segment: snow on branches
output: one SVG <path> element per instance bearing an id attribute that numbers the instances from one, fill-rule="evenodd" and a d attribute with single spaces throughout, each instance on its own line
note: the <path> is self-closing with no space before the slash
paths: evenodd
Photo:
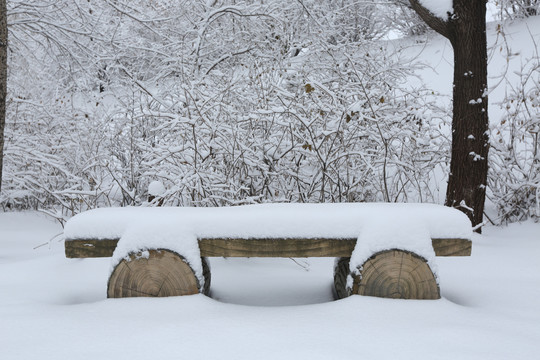
<path id="1" fill-rule="evenodd" d="M 77 9 L 61 8 L 59 3 L 50 4 L 42 15 L 27 5 L 24 17 L 12 9 L 13 32 L 18 39 L 34 38 L 22 18 L 35 19 L 54 43 L 36 47 L 44 57 L 28 56 L 18 44 L 11 61 L 34 71 L 44 65 L 53 73 L 38 73 L 40 88 L 28 83 L 28 76 L 17 66 L 12 67 L 6 154 L 6 180 L 1 204 L 13 207 L 59 207 L 69 214 L 99 206 L 144 204 L 149 183 L 158 180 L 166 186 L 161 198 L 165 204 L 207 206 L 272 201 L 323 202 L 432 200 L 434 188 L 429 176 L 446 163 L 447 141 L 438 131 L 447 118 L 426 98 L 427 91 L 410 92 L 405 83 L 411 65 L 401 57 L 399 49 L 374 41 L 385 33 L 378 20 L 384 15 L 376 5 L 351 8 L 328 1 L 310 5 L 251 2 L 247 4 L 188 2 L 179 7 L 155 6 L 146 2 L 99 2 L 84 4 L 84 21 L 47 27 L 45 21 L 62 9 L 60 14 L 71 14 Z M 76 49 L 68 46 L 75 39 Z M 66 48 L 66 57 L 58 52 Z"/>

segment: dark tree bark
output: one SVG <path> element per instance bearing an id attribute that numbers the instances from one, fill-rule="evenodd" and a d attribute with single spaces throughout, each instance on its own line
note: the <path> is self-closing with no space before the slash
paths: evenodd
<path id="1" fill-rule="evenodd" d="M 435 16 L 420 4 L 418 0 L 410 0 L 411 6 L 430 27 L 449 39 L 454 51 L 453 106 L 451 163 L 445 205 L 458 208 L 468 216 L 474 226 L 482 223 L 483 217 L 488 166 L 487 162 L 489 147 L 488 119 L 487 76 L 487 50 L 485 17 L 486 13 L 486 0 L 453 0 L 454 13 L 449 16 L 447 20 L 443 20 Z"/>
<path id="2" fill-rule="evenodd" d="M 4 133 L 6 114 L 6 104 L 7 82 L 7 39 L 8 35 L 7 24 L 7 15 L 6 0 L 0 0 L 0 193 L 1 191 L 2 177 L 3 159 L 4 151 L 3 153 L 4 141 Z"/>

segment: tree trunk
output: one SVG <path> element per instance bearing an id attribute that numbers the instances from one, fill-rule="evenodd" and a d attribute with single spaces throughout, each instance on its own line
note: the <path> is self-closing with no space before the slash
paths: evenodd
<path id="1" fill-rule="evenodd" d="M 451 41 L 454 52 L 453 114 L 452 127 L 452 143 L 450 171 L 445 205 L 458 208 L 468 216 L 474 226 L 482 223 L 485 198 L 488 166 L 487 162 L 489 147 L 488 119 L 487 76 L 487 50 L 485 17 L 486 13 L 486 0 L 453 0 L 453 6 L 454 12 L 446 21 L 434 16 L 416 0 L 410 0 L 412 6 L 428 25 Z"/>
<path id="2" fill-rule="evenodd" d="M 449 180 L 446 196 L 446 205 L 459 208 L 467 214 L 474 225 L 482 223 L 488 167 L 487 163 L 489 146 L 488 122 L 487 73 L 487 52 L 485 15 L 486 11 L 485 0 L 454 0 L 455 19 L 449 20 L 454 28 L 449 39 L 454 49 L 454 77 L 453 100 L 452 149 Z"/>
<path id="3" fill-rule="evenodd" d="M 7 13 L 6 0 L 0 0 L 0 194 L 1 192 L 3 160 L 4 151 L 3 153 L 4 143 L 4 132 L 6 116 L 6 106 L 7 84 L 7 43 L 8 39 L 7 20 Z"/>

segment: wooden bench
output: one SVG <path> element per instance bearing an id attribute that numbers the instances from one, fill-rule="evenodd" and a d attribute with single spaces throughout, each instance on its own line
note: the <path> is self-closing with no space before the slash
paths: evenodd
<path id="1" fill-rule="evenodd" d="M 299 237 L 297 233 L 292 237 L 230 237 L 225 230 L 225 236 L 216 236 L 216 231 L 210 236 L 197 236 L 202 265 L 203 281 L 195 275 L 195 271 L 183 255 L 166 248 L 159 248 L 132 252 L 115 266 L 108 281 L 107 297 L 160 296 L 185 295 L 199 293 L 208 294 L 210 285 L 210 272 L 207 257 L 337 257 L 334 273 L 334 282 L 337 299 L 356 294 L 395 298 L 424 299 L 440 299 L 439 287 L 434 274 L 424 258 L 407 249 L 392 248 L 374 253 L 356 271 L 351 272 L 349 265 L 350 258 L 357 244 L 357 237 Z M 74 236 L 70 238 L 66 233 L 65 250 L 67 258 L 112 257 L 121 237 L 104 238 L 102 233 L 99 239 L 88 236 L 84 238 Z M 432 237 L 431 242 L 436 256 L 471 256 L 472 241 L 465 237 L 444 238 Z M 87 236 L 93 231 L 86 231 Z"/>

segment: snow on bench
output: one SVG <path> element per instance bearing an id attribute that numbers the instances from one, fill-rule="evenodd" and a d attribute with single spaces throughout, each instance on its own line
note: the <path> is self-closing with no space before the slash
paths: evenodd
<path id="1" fill-rule="evenodd" d="M 64 231 L 66 256 L 72 258 L 113 256 L 108 288 L 108 297 L 177 295 L 209 291 L 210 273 L 205 258 L 215 256 L 236 257 L 339 257 L 335 271 L 336 296 L 343 297 L 355 293 L 387 297 L 428 298 L 440 298 L 434 256 L 468 256 L 471 252 L 471 224 L 463 213 L 451 208 L 430 204 L 343 203 L 339 204 L 268 204 L 214 208 L 108 208 L 92 210 L 75 216 L 67 222 Z M 161 271 L 167 277 L 158 284 L 141 281 L 141 274 L 150 271 L 154 280 Z M 381 269 L 386 267 L 384 285 L 380 286 Z M 406 285 L 405 272 L 412 276 L 412 282 Z M 373 289 L 375 280 L 379 285 Z"/>

